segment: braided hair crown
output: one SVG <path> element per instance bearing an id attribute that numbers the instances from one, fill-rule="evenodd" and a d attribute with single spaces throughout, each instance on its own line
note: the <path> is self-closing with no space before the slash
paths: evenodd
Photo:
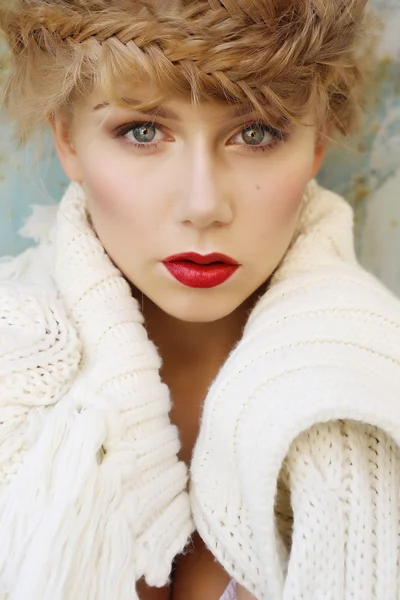
<path id="1" fill-rule="evenodd" d="M 139 81 L 151 81 L 160 91 L 160 97 L 170 94 L 190 94 L 194 101 L 216 99 L 233 103 L 247 103 L 274 125 L 297 120 L 312 111 L 320 128 L 328 121 L 344 135 L 352 131 L 361 104 L 362 76 L 358 48 L 365 26 L 363 0 L 116 0 L 111 4 L 106 0 L 11 0 L 6 7 L 0 9 L 0 27 L 12 52 L 13 68 L 4 93 L 5 104 L 18 123 L 22 141 L 34 126 L 44 121 L 60 106 L 71 105 L 78 94 L 87 94 L 97 85 L 102 85 L 115 101 L 123 103 L 128 87 Z"/>

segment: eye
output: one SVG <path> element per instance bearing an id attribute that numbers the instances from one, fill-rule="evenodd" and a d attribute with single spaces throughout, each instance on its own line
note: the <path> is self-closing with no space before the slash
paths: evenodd
<path id="1" fill-rule="evenodd" d="M 157 139 L 157 134 L 160 133 L 158 129 L 155 125 L 147 123 L 139 123 L 141 124 L 132 125 L 124 134 L 128 141 L 140 144 L 147 144 L 156 143 L 160 140 Z"/>
<path id="2" fill-rule="evenodd" d="M 279 130 L 261 122 L 252 122 L 241 126 L 241 130 L 230 140 L 229 144 L 240 146 L 248 150 L 257 151 L 262 151 L 271 150 L 287 140 L 290 135 L 289 130 L 286 134 L 285 130 Z"/>
<path id="3" fill-rule="evenodd" d="M 270 131 L 268 130 L 266 125 L 260 124 L 252 124 L 244 129 L 241 133 L 241 137 L 246 144 L 255 145 L 262 145 L 263 143 L 267 143 L 274 139 L 274 137 Z"/>
<path id="4" fill-rule="evenodd" d="M 277 132 L 276 132 L 265 124 L 259 123 L 252 123 L 242 129 L 236 137 L 236 143 L 240 143 L 242 142 L 246 145 L 254 146 L 269 145 L 277 136 Z"/>

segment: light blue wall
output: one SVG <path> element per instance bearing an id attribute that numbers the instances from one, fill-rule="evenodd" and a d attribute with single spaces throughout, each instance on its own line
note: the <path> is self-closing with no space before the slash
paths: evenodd
<path id="1" fill-rule="evenodd" d="M 379 100 L 369 114 L 368 122 L 361 136 L 352 143 L 353 150 L 335 149 L 331 152 L 319 177 L 322 183 L 344 195 L 355 207 L 357 252 L 362 263 L 400 295 L 400 85 L 400 0 L 370 0 L 371 4 L 379 11 L 385 24 L 376 62 L 376 83 Z M 45 144 L 45 149 L 41 157 L 36 147 L 32 145 L 22 151 L 17 151 L 11 140 L 10 126 L 5 122 L 0 127 L 0 255 L 17 253 L 29 244 L 16 233 L 30 212 L 29 204 L 45 204 L 58 202 L 67 183 L 49 143 Z M 358 146 L 362 151 L 354 150 Z"/>
<path id="2" fill-rule="evenodd" d="M 46 145 L 46 150 L 40 153 L 37 147 L 33 144 L 18 152 L 10 140 L 11 132 L 3 125 L 0 129 L 0 249 L 0 255 L 15 254 L 29 246 L 29 240 L 19 236 L 17 232 L 31 212 L 30 204 L 47 204 L 59 201 L 67 185 L 67 181 L 52 148 L 49 137 Z"/>

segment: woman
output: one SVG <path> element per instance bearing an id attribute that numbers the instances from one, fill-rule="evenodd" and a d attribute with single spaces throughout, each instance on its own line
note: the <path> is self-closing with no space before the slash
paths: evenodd
<path id="1" fill-rule="evenodd" d="M 399 594 L 400 376 L 400 302 L 357 264 L 353 247 L 351 210 L 342 200 L 313 181 L 322 162 L 328 133 L 352 131 L 360 104 L 362 73 L 357 57 L 365 23 L 361 0 L 250 0 L 144 1 L 23 0 L 1 13 L 1 21 L 15 64 L 4 97 L 23 142 L 37 124 L 50 124 L 59 158 L 71 183 L 58 210 L 56 221 L 40 238 L 39 246 L 1 264 L 1 403 L 0 596 L 11 600 L 119 600 L 332 599 L 395 600 Z M 40 224 L 33 218 L 26 230 L 34 236 Z"/>

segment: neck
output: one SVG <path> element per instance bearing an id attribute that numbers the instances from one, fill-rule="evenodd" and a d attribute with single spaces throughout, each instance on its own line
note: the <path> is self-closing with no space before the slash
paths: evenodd
<path id="1" fill-rule="evenodd" d="M 192 323 L 181 321 L 165 313 L 147 298 L 144 299 L 142 308 L 149 337 L 156 345 L 163 361 L 163 370 L 167 371 L 178 368 L 183 364 L 195 366 L 196 370 L 205 369 L 213 365 L 221 365 L 235 345 L 241 339 L 244 327 L 247 321 L 249 313 L 257 300 L 258 295 L 254 294 L 233 312 L 222 319 L 208 323 Z"/>
<path id="2" fill-rule="evenodd" d="M 217 321 L 208 323 L 190 323 L 181 321 L 163 312 L 148 299 L 144 298 L 142 307 L 148 335 L 155 344 L 162 359 L 161 378 L 170 390 L 172 402 L 170 416 L 171 420 L 179 429 L 181 446 L 179 454 L 180 459 L 189 464 L 198 434 L 204 400 L 212 383 L 234 347 L 242 337 L 244 328 L 251 310 L 259 295 L 255 294 L 232 313 Z"/>

